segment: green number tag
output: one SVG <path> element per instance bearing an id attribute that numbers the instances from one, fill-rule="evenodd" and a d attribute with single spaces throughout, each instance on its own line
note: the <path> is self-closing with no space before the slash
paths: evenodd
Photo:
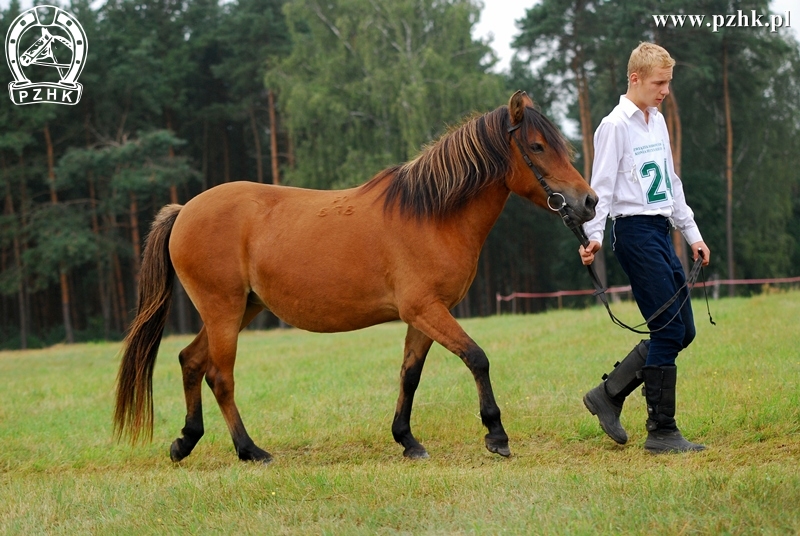
<path id="1" fill-rule="evenodd" d="M 651 178 L 650 185 L 647 190 L 647 200 L 648 204 L 653 204 L 662 202 L 673 197 L 672 192 L 672 185 L 667 171 L 664 175 L 657 163 L 652 160 L 643 164 L 640 169 L 640 175 L 644 178 Z M 667 170 L 666 159 L 664 162 L 664 169 Z"/>

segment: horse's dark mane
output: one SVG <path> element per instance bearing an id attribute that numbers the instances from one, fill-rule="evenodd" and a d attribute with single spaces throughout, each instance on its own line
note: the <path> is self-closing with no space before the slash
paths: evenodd
<path id="1" fill-rule="evenodd" d="M 491 112 L 469 119 L 460 125 L 450 129 L 436 141 L 424 148 L 416 158 L 405 164 L 384 170 L 364 186 L 370 188 L 386 179 L 390 181 L 384 193 L 386 211 L 398 204 L 401 213 L 420 218 L 441 218 L 453 213 L 474 197 L 485 187 L 505 177 L 510 169 L 510 139 L 508 131 L 510 118 L 507 106 L 502 106 Z M 523 132 L 528 128 L 541 133 L 549 147 L 561 156 L 571 158 L 571 147 L 552 122 L 536 109 L 525 108 Z"/>

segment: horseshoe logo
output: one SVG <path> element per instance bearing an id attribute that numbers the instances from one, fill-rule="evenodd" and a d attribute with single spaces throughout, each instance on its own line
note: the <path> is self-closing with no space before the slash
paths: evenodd
<path id="1" fill-rule="evenodd" d="M 5 43 L 6 59 L 15 81 L 8 84 L 11 101 L 17 105 L 48 103 L 74 105 L 79 102 L 83 87 L 77 80 L 84 67 L 87 53 L 87 42 L 84 30 L 75 17 L 57 6 L 43 5 L 27 10 L 14 19 L 7 33 Z M 34 75 L 45 80 L 32 81 Z M 69 61 L 64 61 L 66 57 L 70 57 Z M 57 75 L 58 81 L 53 81 Z"/>

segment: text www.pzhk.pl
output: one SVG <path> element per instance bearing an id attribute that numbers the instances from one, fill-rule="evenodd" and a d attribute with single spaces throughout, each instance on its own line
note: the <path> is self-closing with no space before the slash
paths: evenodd
<path id="1" fill-rule="evenodd" d="M 783 15 L 769 14 L 771 15 L 757 14 L 756 10 L 752 10 L 749 14 L 737 9 L 737 14 L 721 15 L 652 15 L 657 27 L 670 27 L 681 28 L 685 25 L 692 27 L 707 27 L 712 28 L 712 32 L 718 32 L 721 28 L 734 27 L 738 28 L 749 27 L 763 27 L 774 33 L 779 28 L 791 28 L 790 11 L 786 11 Z"/>

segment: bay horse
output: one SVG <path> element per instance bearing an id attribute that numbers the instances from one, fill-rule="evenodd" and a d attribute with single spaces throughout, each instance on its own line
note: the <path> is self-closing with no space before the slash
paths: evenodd
<path id="1" fill-rule="evenodd" d="M 248 182 L 226 183 L 205 191 L 183 205 L 166 205 L 156 216 L 146 242 L 140 274 L 138 310 L 124 342 L 118 376 L 114 420 L 116 438 L 128 434 L 132 442 L 153 437 L 152 374 L 170 305 L 173 281 L 176 274 L 202 319 L 203 327 L 191 343 L 179 353 L 187 413 L 181 435 L 171 444 L 170 457 L 176 463 L 190 454 L 204 432 L 201 398 L 202 379 L 210 386 L 226 422 L 239 459 L 268 463 L 273 457 L 256 445 L 245 429 L 234 399 L 234 371 L 238 334 L 265 307 L 292 326 L 314 332 L 349 331 L 400 319 L 408 325 L 400 377 L 400 391 L 391 431 L 407 458 L 426 458 L 428 453 L 412 434 L 410 423 L 413 399 L 429 349 L 435 341 L 460 358 L 473 374 L 477 387 L 481 419 L 488 431 L 484 445 L 493 453 L 509 457 L 508 439 L 492 389 L 487 356 L 449 312 L 466 294 L 475 276 L 481 248 L 512 192 L 546 208 L 550 200 L 534 173 L 539 173 L 577 223 L 592 219 L 597 196 L 571 163 L 570 147 L 553 123 L 540 113 L 526 93 L 517 91 L 506 105 L 452 128 L 410 162 L 384 170 L 360 187 L 337 191 L 321 191 Z"/>

